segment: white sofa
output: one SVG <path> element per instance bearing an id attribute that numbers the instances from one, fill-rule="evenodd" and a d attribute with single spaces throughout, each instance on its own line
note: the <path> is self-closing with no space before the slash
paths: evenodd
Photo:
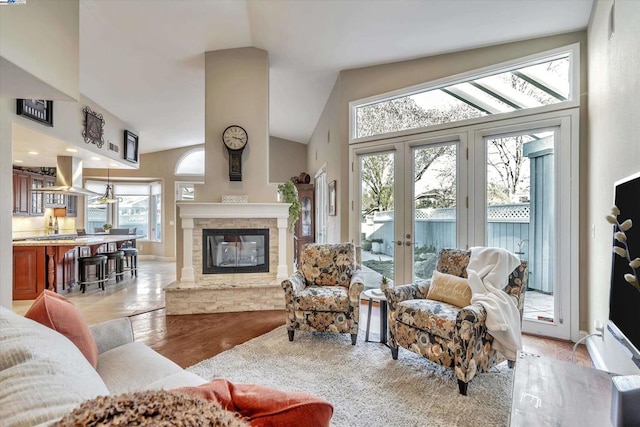
<path id="1" fill-rule="evenodd" d="M 134 342 L 131 324 L 128 318 L 122 318 L 91 326 L 91 332 L 96 341 L 99 353 L 98 366 L 95 370 L 76 346 L 63 335 L 36 322 L 14 313 L 0 306 L 0 426 L 30 426 L 49 425 L 56 421 L 86 400 L 102 395 L 163 388 L 168 389 L 205 384 L 207 380 L 187 371 L 142 343 Z"/>

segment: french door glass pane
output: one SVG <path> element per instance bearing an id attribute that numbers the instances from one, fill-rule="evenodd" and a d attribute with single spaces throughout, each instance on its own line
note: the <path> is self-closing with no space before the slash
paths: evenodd
<path id="1" fill-rule="evenodd" d="M 456 176 L 457 172 L 456 159 L 457 143 L 451 143 L 442 145 L 413 148 L 413 197 L 414 245 L 413 262 L 414 282 L 419 282 L 431 278 L 436 264 L 438 251 L 443 248 L 456 248 Z"/>
<path id="2" fill-rule="evenodd" d="M 362 259 L 364 278 L 366 288 L 376 288 L 380 287 L 382 276 L 387 276 L 391 285 L 394 277 L 394 243 L 395 239 L 394 192 L 394 183 L 395 165 L 393 153 L 378 153 L 359 156 L 360 188 L 360 205 L 361 209 L 360 222 L 360 243 L 362 247 Z"/>
<path id="3" fill-rule="evenodd" d="M 557 296 L 555 280 L 556 257 L 555 230 L 554 133 L 553 131 L 486 138 L 487 162 L 487 245 L 505 248 L 527 261 L 529 273 L 528 289 L 525 300 L 524 319 L 553 323 L 556 319 L 555 300 Z"/>

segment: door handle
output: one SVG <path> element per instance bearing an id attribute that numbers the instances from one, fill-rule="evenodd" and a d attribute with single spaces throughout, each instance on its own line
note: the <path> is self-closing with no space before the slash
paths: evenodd
<path id="1" fill-rule="evenodd" d="M 396 241 L 397 246 L 402 246 L 402 242 L 403 241 L 400 240 Z"/>
<path id="2" fill-rule="evenodd" d="M 412 246 L 413 244 L 413 242 L 407 240 L 405 243 L 406 246 Z"/>

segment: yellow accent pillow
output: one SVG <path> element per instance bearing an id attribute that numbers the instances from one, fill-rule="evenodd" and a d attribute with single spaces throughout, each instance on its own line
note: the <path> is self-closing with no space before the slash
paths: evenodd
<path id="1" fill-rule="evenodd" d="M 448 274 L 438 272 L 437 270 L 434 270 L 432 280 L 426 298 L 447 303 L 460 307 L 464 307 L 470 305 L 472 293 L 468 283 L 468 279 Z"/>

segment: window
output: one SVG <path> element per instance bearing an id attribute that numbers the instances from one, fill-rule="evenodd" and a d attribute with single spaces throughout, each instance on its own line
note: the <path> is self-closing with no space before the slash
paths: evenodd
<path id="1" fill-rule="evenodd" d="M 182 155 L 176 164 L 175 175 L 204 175 L 204 170 L 205 154 L 204 147 L 199 147 L 188 151 Z"/>
<path id="2" fill-rule="evenodd" d="M 176 201 L 193 201 L 195 197 L 194 196 L 194 187 L 195 183 L 191 182 L 176 182 Z"/>
<path id="3" fill-rule="evenodd" d="M 565 52 L 561 54 L 495 71 L 439 86 L 403 94 L 395 97 L 362 104 L 355 107 L 355 138 L 361 138 L 460 121 L 561 103 L 572 99 L 571 52 Z"/>
<path id="4" fill-rule="evenodd" d="M 87 197 L 87 210 L 86 227 L 87 231 L 92 232 L 97 228 L 103 227 L 104 223 L 110 223 L 117 228 L 135 228 L 137 234 L 146 236 L 146 239 L 153 241 L 162 241 L 162 200 L 161 196 L 162 188 L 160 182 L 146 183 L 112 182 L 114 193 L 118 199 L 117 203 L 107 204 L 98 202 L 98 197 Z M 86 181 L 85 187 L 99 193 L 103 193 L 107 184 L 103 181 Z"/>

